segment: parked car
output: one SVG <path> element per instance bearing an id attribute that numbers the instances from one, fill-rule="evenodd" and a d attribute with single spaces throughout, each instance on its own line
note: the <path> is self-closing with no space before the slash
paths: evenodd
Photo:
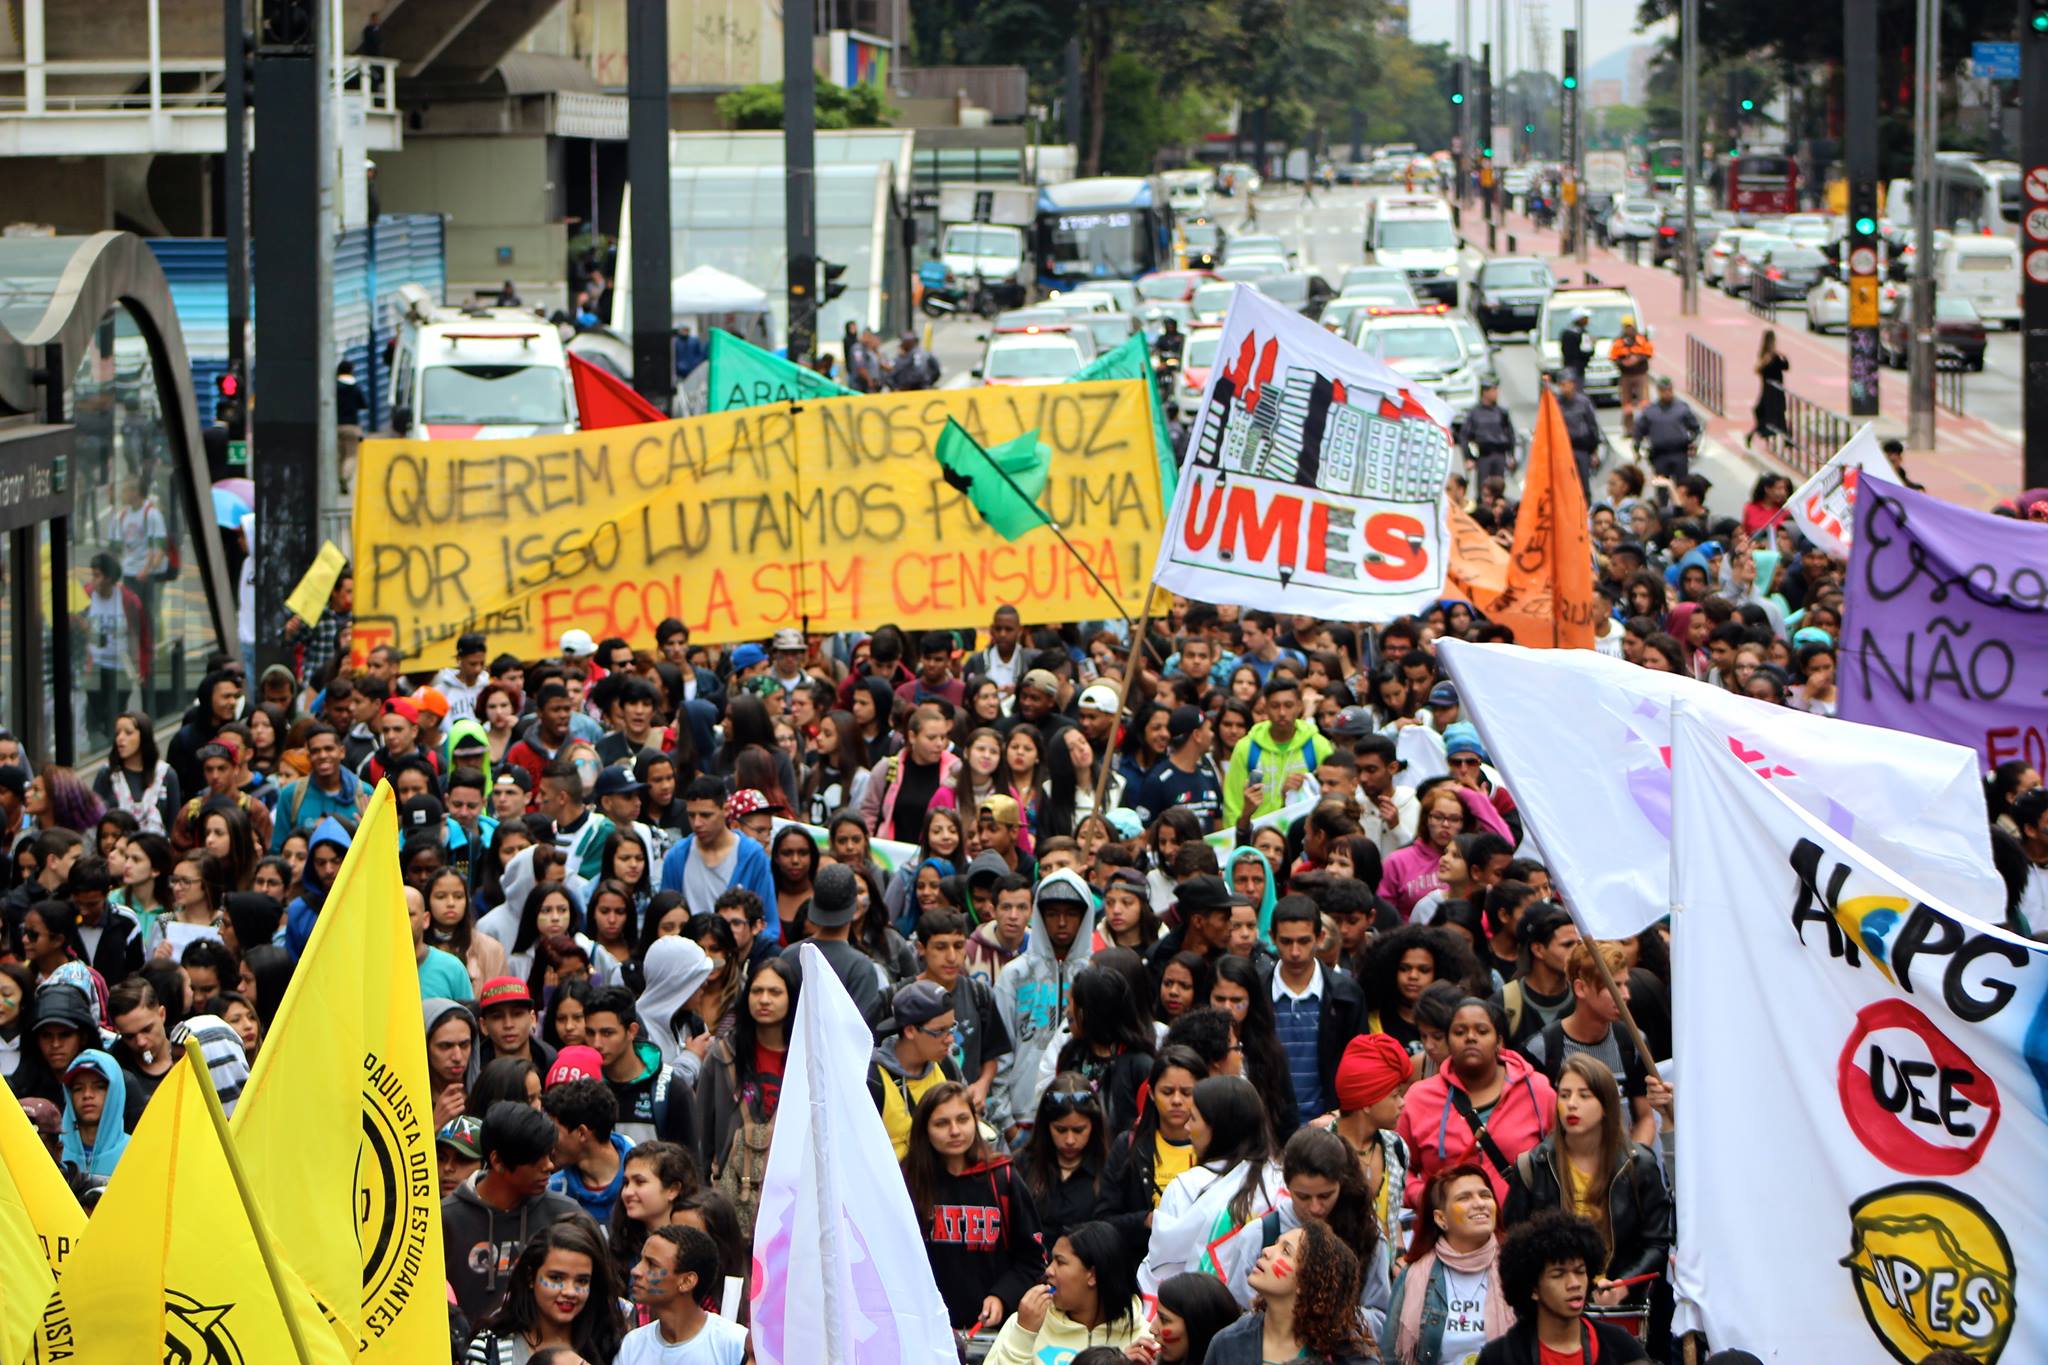
<path id="1" fill-rule="evenodd" d="M 1759 234 L 1745 237 L 1727 261 L 1721 277 L 1721 287 L 1731 298 L 1749 293 L 1751 279 L 1757 270 L 1757 264 L 1764 255 L 1775 249 L 1790 249 L 1794 245 L 1788 237 Z"/>
<path id="2" fill-rule="evenodd" d="M 1646 241 L 1655 237 L 1663 208 L 1653 199 L 1628 197 L 1620 201 L 1608 215 L 1603 226 L 1603 232 L 1608 244 L 1612 246 L 1628 240 Z"/>
<path id="3" fill-rule="evenodd" d="M 1935 357 L 1937 365 L 1983 371 L 1988 331 L 1974 304 L 1964 297 L 1937 294 L 1934 307 Z M 1885 364 L 1904 370 L 1909 364 L 1912 339 L 1912 305 L 1910 288 L 1901 289 L 1895 312 L 1881 323 L 1879 331 L 1880 355 Z"/>
<path id="4" fill-rule="evenodd" d="M 1849 286 L 1837 276 L 1829 274 L 1822 277 L 1808 294 L 1805 301 L 1808 330 L 1821 333 L 1847 330 L 1849 319 Z M 1888 317 L 1896 310 L 1899 287 L 1890 283 L 1880 283 L 1879 288 L 1880 318 Z"/>
<path id="5" fill-rule="evenodd" d="M 1502 257 L 1487 260 L 1478 271 L 1468 292 L 1468 306 L 1471 316 L 1484 333 L 1534 331 L 1543 306 L 1557 285 L 1549 267 L 1537 257 Z"/>

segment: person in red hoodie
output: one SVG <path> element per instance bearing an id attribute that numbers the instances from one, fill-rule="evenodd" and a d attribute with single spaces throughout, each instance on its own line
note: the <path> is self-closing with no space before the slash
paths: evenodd
<path id="1" fill-rule="evenodd" d="M 1395 1129 L 1412 1154 L 1405 1187 L 1406 1203 L 1415 1208 L 1432 1173 L 1445 1166 L 1471 1161 L 1486 1170 L 1499 1203 L 1507 1198 L 1507 1174 L 1517 1157 L 1537 1146 L 1555 1122 L 1555 1091 L 1547 1078 L 1506 1045 L 1507 1023 L 1503 1009 L 1493 1001 L 1467 997 L 1454 1012 L 1448 1033 L 1449 1054 L 1438 1073 L 1414 1085 L 1407 1094 Z"/>

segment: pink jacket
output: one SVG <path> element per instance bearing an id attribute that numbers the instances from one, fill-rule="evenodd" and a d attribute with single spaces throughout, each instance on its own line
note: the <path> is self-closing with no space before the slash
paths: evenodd
<path id="1" fill-rule="evenodd" d="M 908 759 L 902 754 L 888 756 L 874 766 L 861 801 L 860 814 L 872 837 L 880 839 L 896 839 L 891 815 L 904 777 Z M 927 809 L 955 809 L 958 802 L 952 785 L 963 760 L 949 750 L 941 755 L 938 787 Z"/>
<path id="2" fill-rule="evenodd" d="M 1469 1160 L 1487 1168 L 1497 1200 L 1505 1207 L 1507 1179 L 1474 1140 L 1471 1128 L 1450 1100 L 1453 1087 L 1463 1090 L 1448 1059 L 1436 1074 L 1416 1083 L 1407 1093 L 1395 1128 L 1411 1154 L 1404 1194 L 1407 1204 L 1416 1209 L 1431 1176 L 1441 1168 Z M 1508 1163 L 1535 1147 L 1549 1133 L 1555 1122 L 1555 1092 L 1547 1077 L 1503 1044 L 1499 1061 L 1506 1074 L 1505 1084 L 1490 1116 L 1484 1120 L 1485 1129 Z"/>
<path id="3" fill-rule="evenodd" d="M 1437 870 L 1440 852 L 1428 844 L 1419 828 L 1417 839 L 1385 858 L 1377 894 L 1395 906 L 1405 921 L 1415 904 L 1441 885 Z M 1515 837 L 1502 816 L 1485 794 L 1461 786 L 1456 790 L 1470 817 L 1514 846 Z"/>

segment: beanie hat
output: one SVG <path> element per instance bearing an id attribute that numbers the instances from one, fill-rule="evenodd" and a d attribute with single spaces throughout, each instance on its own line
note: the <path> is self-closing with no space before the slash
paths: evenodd
<path id="1" fill-rule="evenodd" d="M 1335 1088 L 1339 1109 L 1345 1112 L 1360 1112 L 1392 1094 L 1401 1084 L 1414 1077 L 1414 1061 L 1407 1048 L 1384 1033 L 1355 1036 L 1346 1047 L 1336 1068 Z"/>

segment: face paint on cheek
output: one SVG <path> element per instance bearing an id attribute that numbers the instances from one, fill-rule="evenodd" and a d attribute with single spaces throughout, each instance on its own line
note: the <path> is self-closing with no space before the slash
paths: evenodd
<path id="1" fill-rule="evenodd" d="M 1276 1256 L 1273 1263 L 1273 1270 L 1276 1276 L 1283 1279 L 1292 1278 L 1295 1272 L 1295 1267 L 1292 1261 L 1284 1256 Z"/>

